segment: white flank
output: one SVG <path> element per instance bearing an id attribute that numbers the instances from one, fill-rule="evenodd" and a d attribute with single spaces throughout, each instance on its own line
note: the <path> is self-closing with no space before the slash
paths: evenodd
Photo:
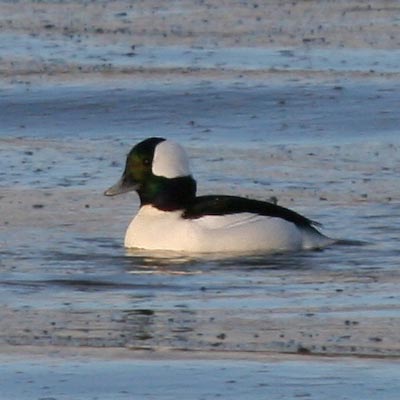
<path id="1" fill-rule="evenodd" d="M 299 228 L 292 223 L 282 219 L 256 215 L 249 213 L 234 214 L 222 216 L 207 216 L 196 219 L 182 219 L 182 211 L 168 212 L 161 211 L 151 206 L 143 206 L 128 227 L 125 238 L 125 246 L 129 248 L 138 248 L 152 250 L 167 250 L 187 252 L 246 252 L 269 251 L 290 251 L 313 248 L 317 248 L 328 245 L 332 241 L 320 234 Z"/>

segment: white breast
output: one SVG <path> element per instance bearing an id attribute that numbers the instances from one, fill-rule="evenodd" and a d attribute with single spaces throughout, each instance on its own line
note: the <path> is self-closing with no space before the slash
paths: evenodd
<path id="1" fill-rule="evenodd" d="M 222 216 L 207 216 L 196 219 L 182 219 L 182 211 L 167 212 L 161 211 L 151 206 L 143 206 L 128 227 L 125 238 L 125 246 L 129 248 L 139 248 L 153 250 L 167 250 L 187 252 L 240 252 L 298 250 L 305 248 L 320 247 L 332 242 L 328 238 L 315 232 L 311 232 L 300 229 L 292 223 L 279 218 L 268 217 L 247 213 L 234 214 Z"/>

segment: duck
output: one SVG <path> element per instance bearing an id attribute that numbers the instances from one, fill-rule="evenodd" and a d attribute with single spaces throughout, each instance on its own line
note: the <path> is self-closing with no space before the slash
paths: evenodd
<path id="1" fill-rule="evenodd" d="M 294 211 L 272 202 L 230 195 L 196 195 L 197 185 L 192 175 L 187 154 L 181 145 L 172 140 L 159 137 L 150 137 L 135 145 L 128 154 L 122 176 L 117 183 L 105 191 L 105 196 L 114 196 L 133 191 L 137 192 L 140 202 L 139 210 L 130 223 L 126 231 L 124 242 L 125 247 L 131 249 L 170 251 L 188 253 L 232 253 L 279 252 L 320 249 L 330 245 L 335 241 L 321 233 L 317 228 L 320 224 Z"/>

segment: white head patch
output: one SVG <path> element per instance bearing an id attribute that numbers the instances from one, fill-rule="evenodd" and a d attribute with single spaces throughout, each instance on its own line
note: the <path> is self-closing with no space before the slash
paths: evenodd
<path id="1" fill-rule="evenodd" d="M 191 174 L 187 156 L 183 148 L 178 144 L 174 142 L 166 140 L 158 144 L 155 149 L 152 166 L 152 171 L 154 175 L 161 176 L 168 178 L 173 178 L 187 176 Z"/>

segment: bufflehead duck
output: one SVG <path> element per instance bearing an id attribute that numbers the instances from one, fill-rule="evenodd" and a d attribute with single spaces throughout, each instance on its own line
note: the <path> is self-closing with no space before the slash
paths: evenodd
<path id="1" fill-rule="evenodd" d="M 315 227 L 317 223 L 293 211 L 275 204 L 268 202 L 233 196 L 221 195 L 196 196 L 196 183 L 191 174 L 186 153 L 180 145 L 172 141 L 157 137 L 151 137 L 134 146 L 128 155 L 124 172 L 120 180 L 105 192 L 105 196 L 112 196 L 135 190 L 140 197 L 140 209 L 129 225 L 125 237 L 125 247 L 152 250 L 167 250 L 183 252 L 240 252 L 289 251 L 320 248 L 331 244 L 333 240 L 321 234 Z"/>

